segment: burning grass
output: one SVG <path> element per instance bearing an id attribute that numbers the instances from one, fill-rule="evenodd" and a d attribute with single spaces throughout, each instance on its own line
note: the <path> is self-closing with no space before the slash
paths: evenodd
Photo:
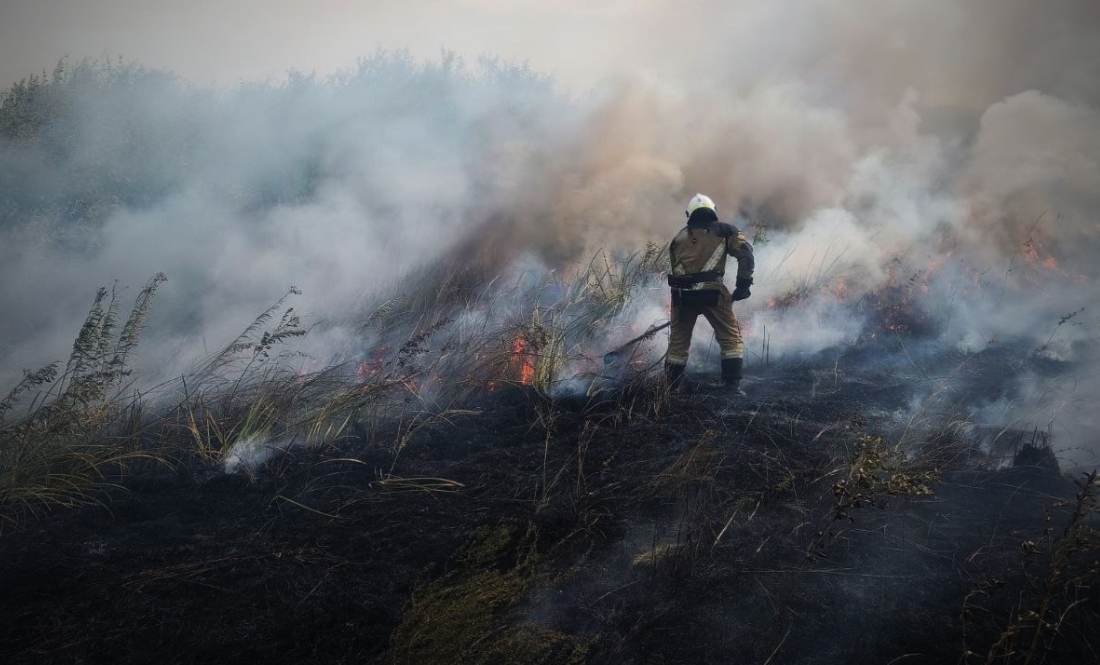
<path id="1" fill-rule="evenodd" d="M 382 423 L 400 422 L 395 457 L 426 418 L 406 413 L 422 409 L 428 421 L 503 385 L 520 384 L 548 393 L 569 378 L 564 371 L 586 361 L 588 347 L 628 304 L 632 293 L 660 270 L 658 249 L 651 245 L 645 253 L 614 263 L 602 253 L 570 283 L 559 280 L 484 292 L 484 302 L 474 305 L 457 286 L 428 287 L 433 293 L 449 293 L 451 301 L 419 295 L 385 300 L 367 318 L 361 330 L 376 343 L 366 359 L 314 370 L 286 345 L 306 333 L 288 299 L 301 294 L 293 288 L 252 322 L 238 337 L 178 380 L 140 394 L 125 391 L 131 373 L 127 361 L 137 345 L 152 298 L 165 277 L 157 274 L 139 294 L 128 321 L 117 331 L 118 297 L 100 288 L 63 373 L 58 376 L 55 364 L 27 374 L 0 404 L 0 417 L 19 414 L 8 423 L 1 419 L 0 503 L 10 524 L 18 521 L 17 513 L 87 502 L 97 490 L 116 484 L 132 459 L 202 465 L 249 473 L 291 449 L 336 444 L 352 431 L 370 434 Z M 557 297 L 510 317 L 455 324 L 464 313 L 524 297 L 529 293 L 558 293 Z"/>
<path id="2" fill-rule="evenodd" d="M 315 370 L 291 346 L 304 333 L 286 295 L 219 353 L 158 392 L 122 397 L 130 330 L 139 330 L 158 280 L 151 282 L 121 334 L 113 334 L 115 306 L 99 295 L 60 383 L 50 367 L 29 375 L 4 401 L 4 507 L 10 529 L 2 542 L 6 656 L 57 663 L 94 653 L 115 662 L 224 660 L 402 662 L 887 662 L 898 657 L 1002 663 L 1089 657 L 1100 611 L 1089 592 L 1097 574 L 1095 474 L 1076 489 L 1051 465 L 1015 468 L 967 422 L 975 393 L 1003 380 L 1002 346 L 971 355 L 911 352 L 903 334 L 862 336 L 844 349 L 750 366 L 748 401 L 732 401 L 699 382 L 671 395 L 654 367 L 661 357 L 645 341 L 620 363 L 603 368 L 602 351 L 646 331 L 629 325 L 662 270 L 660 251 L 615 260 L 600 254 L 574 280 L 546 279 L 479 291 L 456 287 L 381 301 L 362 329 L 364 350 L 342 363 Z M 114 516 L 103 508 L 56 509 L 107 498 Z"/>

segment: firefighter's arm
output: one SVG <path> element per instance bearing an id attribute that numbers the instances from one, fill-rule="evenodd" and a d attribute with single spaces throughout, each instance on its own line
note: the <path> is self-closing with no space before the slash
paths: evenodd
<path id="1" fill-rule="evenodd" d="M 746 279 L 750 280 L 753 278 L 755 265 L 752 245 L 748 241 L 744 234 L 738 230 L 727 239 L 727 253 L 732 257 L 738 261 L 737 280 Z"/>
<path id="2" fill-rule="evenodd" d="M 738 266 L 736 282 L 736 287 L 732 294 L 733 300 L 737 301 L 747 299 L 751 294 L 750 288 L 753 282 L 755 263 L 752 246 L 742 232 L 737 231 L 727 239 L 727 253 L 737 260 Z"/>

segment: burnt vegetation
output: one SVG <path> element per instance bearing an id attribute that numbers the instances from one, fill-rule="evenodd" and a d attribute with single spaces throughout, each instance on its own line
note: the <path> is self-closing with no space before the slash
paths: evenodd
<path id="1" fill-rule="evenodd" d="M 300 374 L 281 364 L 279 350 L 296 324 L 285 303 L 263 314 L 249 330 L 177 386 L 173 402 L 104 392 L 126 375 L 102 296 L 98 296 L 62 379 L 49 368 L 30 374 L 5 402 L 4 445 L 4 645 L 8 662 L 207 662 L 229 660 L 372 662 L 887 662 L 900 656 L 916 662 L 1088 662 L 1100 609 L 1092 592 L 1098 565 L 1095 523 L 1096 475 L 1063 476 L 1043 432 L 1004 432 L 997 447 L 964 420 L 968 384 L 933 389 L 920 374 L 887 368 L 875 359 L 898 353 L 898 338 L 872 338 L 854 347 L 752 367 L 749 399 L 730 401 L 702 381 L 671 395 L 647 356 L 583 379 L 589 389 L 558 394 L 555 364 L 574 339 L 553 307 L 459 347 L 444 317 L 365 363 Z M 942 355 L 940 362 L 967 362 L 966 382 L 998 381 L 999 359 Z M 49 387 L 24 416 L 22 395 Z M 906 404 L 914 393 L 925 397 L 914 411 Z M 579 280 L 591 286 L 602 278 L 591 272 Z"/>
<path id="2" fill-rule="evenodd" d="M 164 275 L 155 275 L 138 294 L 127 318 L 118 291 L 98 290 L 68 361 L 28 372 L 0 403 L 0 654 L 7 663 L 375 662 L 407 663 L 1082 663 L 1100 660 L 1096 472 L 1066 475 L 1057 463 L 1052 429 L 976 424 L 971 414 L 993 396 L 1012 395 L 1014 375 L 1064 373 L 1068 368 L 1009 339 L 972 353 L 937 347 L 904 282 L 850 304 L 867 322 L 853 344 L 806 355 L 749 354 L 745 400 L 723 396 L 700 374 L 681 392 L 669 393 L 660 372 L 660 336 L 605 367 L 602 352 L 645 331 L 629 329 L 637 299 L 660 284 L 664 253 L 653 245 L 631 256 L 598 255 L 572 276 L 543 276 L 492 289 L 464 263 L 462 250 L 411 281 L 417 287 L 381 297 L 361 314 L 361 355 L 328 366 L 298 353 L 293 342 L 308 334 L 293 306 L 303 295 L 292 289 L 227 345 L 166 386 L 143 387 L 130 368 Z M 80 78 L 61 69 L 49 80 L 31 79 L 5 93 L 0 131 L 15 141 L 41 136 L 40 117 L 26 110 Z M 111 86 L 136 73 L 106 68 Z M 473 311 L 495 311 L 497 318 L 466 320 Z M 778 305 L 796 307 L 805 294 L 794 293 Z"/>

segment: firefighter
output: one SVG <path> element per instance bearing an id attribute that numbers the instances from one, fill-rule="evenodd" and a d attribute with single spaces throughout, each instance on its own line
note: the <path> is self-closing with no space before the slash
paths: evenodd
<path id="1" fill-rule="evenodd" d="M 687 225 L 676 234 L 669 246 L 671 269 L 668 279 L 672 298 L 670 333 L 665 365 L 666 375 L 673 390 L 682 384 L 694 325 L 699 315 L 704 316 L 712 327 L 721 352 L 721 374 L 723 387 L 730 394 L 744 396 L 741 385 L 744 349 L 740 330 L 731 302 L 748 299 L 753 281 L 754 259 L 752 246 L 741 232 L 731 225 L 719 221 L 714 202 L 706 195 L 696 194 L 686 207 Z M 731 295 L 723 281 L 727 255 L 737 259 L 737 273 L 735 289 Z"/>

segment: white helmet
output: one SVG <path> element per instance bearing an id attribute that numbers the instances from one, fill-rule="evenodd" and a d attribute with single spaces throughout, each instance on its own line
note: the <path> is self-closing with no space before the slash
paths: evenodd
<path id="1" fill-rule="evenodd" d="M 700 208 L 708 208 L 716 212 L 716 207 L 712 199 L 705 195 L 698 193 L 688 202 L 685 212 L 689 218 L 694 211 Z"/>

